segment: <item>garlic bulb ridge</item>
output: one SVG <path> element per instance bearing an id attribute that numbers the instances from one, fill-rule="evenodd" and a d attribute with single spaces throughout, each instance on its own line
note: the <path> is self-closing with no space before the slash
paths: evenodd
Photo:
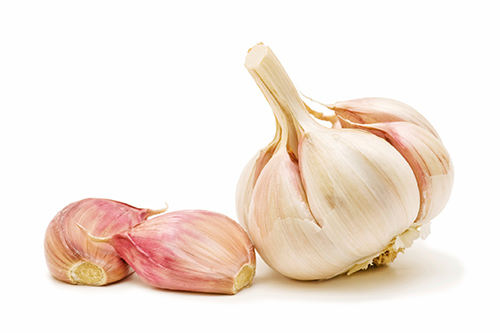
<path id="1" fill-rule="evenodd" d="M 258 44 L 249 51 L 245 65 L 271 106 L 277 120 L 277 131 L 273 141 L 252 158 L 243 171 L 238 184 L 236 199 L 238 219 L 248 232 L 258 252 L 268 265 L 288 277 L 303 280 L 327 279 L 343 273 L 349 274 L 373 264 L 385 264 L 395 259 L 396 255 L 420 236 L 420 229 L 443 209 L 451 192 L 453 177 L 453 168 L 448 154 L 432 125 L 414 109 L 400 102 L 379 98 L 340 102 L 329 106 L 336 114 L 328 119 L 305 104 L 273 52 L 263 44 Z M 341 126 L 325 127 L 313 118 L 328 120 Z"/>

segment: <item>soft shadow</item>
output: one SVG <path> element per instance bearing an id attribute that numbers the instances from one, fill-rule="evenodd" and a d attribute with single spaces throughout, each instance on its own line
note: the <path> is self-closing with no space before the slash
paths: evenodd
<path id="1" fill-rule="evenodd" d="M 172 295 L 183 295 L 183 297 L 196 297 L 200 298 L 221 297 L 221 298 L 231 296 L 233 295 L 210 293 L 198 292 L 194 291 L 190 291 L 174 290 L 157 288 L 152 286 L 141 280 L 141 278 L 135 273 L 133 273 L 122 281 L 128 285 L 158 293 L 162 293 L 161 292 Z"/>
<path id="2" fill-rule="evenodd" d="M 421 295 L 449 289 L 457 285 L 464 274 L 464 267 L 458 259 L 448 254 L 437 251 L 418 244 L 421 246 L 409 249 L 398 257 L 395 262 L 386 266 L 371 268 L 367 270 L 358 272 L 350 276 L 342 275 L 326 281 L 312 281 L 306 282 L 289 279 L 272 270 L 267 266 L 262 261 L 253 284 L 255 289 L 266 289 L 265 295 L 274 298 L 289 298 L 323 300 L 350 300 L 354 301 L 384 299 L 412 295 Z"/>

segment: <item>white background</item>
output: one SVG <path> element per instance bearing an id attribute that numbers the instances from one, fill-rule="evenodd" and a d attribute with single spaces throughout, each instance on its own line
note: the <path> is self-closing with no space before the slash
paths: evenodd
<path id="1" fill-rule="evenodd" d="M 495 1 L 175 1 L 2 1 L 0 7 L 0 146 L 1 150 L 0 197 L 2 216 L 0 283 L 2 306 L 1 327 L 13 325 L 9 332 L 25 332 L 28 327 L 55 332 L 111 331 L 118 332 L 207 330 L 225 332 L 245 331 L 357 331 L 404 332 L 456 330 L 498 333 L 498 263 L 499 207 L 498 142 L 500 78 L 499 23 Z M 247 50 L 260 41 L 272 47 L 300 91 L 325 103 L 377 95 L 407 102 L 426 116 L 439 132 L 453 158 L 456 171 L 455 187 L 448 206 L 433 223 L 431 237 L 414 245 L 389 266 L 323 282 L 306 283 L 289 280 L 272 271 L 260 259 L 253 286 L 232 297 L 156 290 L 145 285 L 135 275 L 109 287 L 71 286 L 53 279 L 46 268 L 43 250 L 44 231 L 53 216 L 68 203 L 88 197 L 112 198 L 140 207 L 157 208 L 168 202 L 170 209 L 209 209 L 235 218 L 234 195 L 239 174 L 247 161 L 273 138 L 275 125 L 271 110 L 243 65 Z"/>

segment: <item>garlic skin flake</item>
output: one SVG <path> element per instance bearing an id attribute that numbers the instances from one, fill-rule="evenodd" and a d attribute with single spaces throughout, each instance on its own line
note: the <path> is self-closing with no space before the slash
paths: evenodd
<path id="1" fill-rule="evenodd" d="M 167 213 L 155 217 L 127 231 L 104 238 L 95 237 L 89 232 L 87 236 L 95 242 L 106 243 L 114 247 L 116 251 L 135 271 L 138 276 L 146 283 L 156 288 L 173 290 L 228 294 L 235 294 L 252 283 L 255 272 L 255 254 L 254 247 L 245 230 L 233 220 L 222 214 L 201 210 L 186 210 Z"/>
<path id="2" fill-rule="evenodd" d="M 45 255 L 48 268 L 51 274 L 57 279 L 71 284 L 94 285 L 98 286 L 105 285 L 118 281 L 133 273 L 132 269 L 125 261 L 120 258 L 112 247 L 106 244 L 95 243 L 88 239 L 79 226 L 83 227 L 99 237 L 106 237 L 131 228 L 141 223 L 151 216 L 162 212 L 166 209 L 154 210 L 137 208 L 121 202 L 106 199 L 88 198 L 70 204 L 59 212 L 50 223 L 46 231 L 44 243 Z"/>
<path id="3" fill-rule="evenodd" d="M 245 168 L 238 183 L 236 195 L 236 206 L 239 221 L 247 230 L 263 260 L 272 268 L 288 277 L 301 280 L 327 279 L 345 273 L 350 274 L 373 265 L 383 265 L 392 261 L 420 235 L 420 228 L 425 225 L 443 209 L 450 192 L 453 175 L 450 159 L 432 125 L 414 109 L 399 102 L 386 99 L 373 99 L 328 106 L 337 113 L 333 116 L 325 116 L 306 105 L 273 52 L 265 45 L 259 44 L 249 50 L 245 65 L 271 106 L 277 121 L 276 135 L 270 144 L 255 155 Z M 332 128 L 321 125 L 315 118 L 332 122 Z M 419 176 L 426 173 L 431 177 Z"/>

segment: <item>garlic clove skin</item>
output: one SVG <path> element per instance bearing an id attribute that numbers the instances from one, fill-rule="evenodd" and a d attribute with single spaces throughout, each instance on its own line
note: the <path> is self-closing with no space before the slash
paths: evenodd
<path id="1" fill-rule="evenodd" d="M 387 98 L 373 97 L 369 98 L 363 98 L 337 102 L 335 104 L 325 105 L 330 109 L 334 110 L 336 115 L 338 116 L 343 128 L 350 128 L 354 124 L 368 124 L 392 122 L 409 122 L 424 128 L 438 138 L 440 137 L 437 132 L 427 119 L 415 109 L 408 105 L 399 101 Z"/>
<path id="2" fill-rule="evenodd" d="M 342 239 L 336 239 L 332 242 L 339 244 L 345 241 L 352 244 L 355 240 L 347 241 L 354 231 L 363 251 L 356 254 L 358 258 L 368 256 L 372 253 L 378 252 L 395 236 L 401 233 L 411 225 L 417 215 L 419 207 L 419 195 L 418 186 L 412 171 L 402 156 L 386 142 L 366 132 L 351 130 L 331 130 L 327 132 L 315 132 L 307 133 L 300 147 L 299 160 L 301 178 L 305 188 L 310 208 L 320 225 L 328 225 L 337 234 L 343 234 Z M 345 252 L 350 251 L 346 247 Z"/>
<path id="3" fill-rule="evenodd" d="M 306 191 L 310 208 L 320 224 L 324 225 L 322 232 L 326 233 L 331 244 L 335 244 L 335 251 L 330 254 L 333 258 L 343 258 L 343 269 L 336 272 L 334 276 L 344 273 L 350 274 L 373 265 L 383 265 L 393 261 L 398 253 L 411 246 L 414 240 L 419 237 L 419 232 L 414 224 L 418 216 L 420 206 L 420 191 L 412 169 L 403 156 L 386 141 L 365 131 L 350 129 L 330 130 L 310 133 L 304 139 L 300 153 L 301 174 Z"/>
<path id="4" fill-rule="evenodd" d="M 173 290 L 228 294 L 235 294 L 243 288 L 249 286 L 253 279 L 255 272 L 255 254 L 253 245 L 248 236 L 241 226 L 227 216 L 212 212 L 200 210 L 186 210 L 173 212 L 157 216 L 127 231 L 105 238 L 97 238 L 89 233 L 87 237 L 97 242 L 103 242 L 112 246 L 116 251 L 135 271 L 138 276 L 146 283 L 156 288 Z"/>
<path id="5" fill-rule="evenodd" d="M 236 212 L 238 220 L 245 230 L 248 228 L 248 217 L 250 204 L 255 184 L 263 168 L 268 162 L 276 149 L 277 143 L 278 140 L 276 138 L 266 147 L 253 156 L 251 160 L 247 163 L 242 172 L 239 179 L 235 196 L 236 206 Z"/>
<path id="6" fill-rule="evenodd" d="M 302 186 L 297 163 L 291 159 L 285 148 L 280 148 L 263 169 L 255 186 L 249 213 L 249 223 L 248 231 L 263 260 L 272 268 L 286 276 L 302 280 L 315 279 L 319 276 L 329 275 L 329 266 L 322 264 L 329 259 L 323 257 L 322 245 L 329 241 L 324 234 L 320 234 L 321 228 L 317 223 L 308 206 L 304 188 Z"/>
<path id="7" fill-rule="evenodd" d="M 257 153 L 259 154 L 254 155 L 250 161 L 246 165 L 243 170 L 241 174 L 237 185 L 237 189 L 235 198 L 237 219 L 244 229 L 247 230 L 248 228 L 248 221 L 249 209 L 253 193 L 256 180 L 260 174 L 260 170 L 257 169 L 257 163 L 263 160 L 261 157 L 262 153 Z M 266 161 L 260 165 L 265 165 Z"/>
<path id="8" fill-rule="evenodd" d="M 364 131 L 332 129 L 328 131 L 306 133 L 299 152 L 299 161 L 301 178 L 304 185 L 311 210 L 322 226 L 328 221 L 341 232 L 351 228 L 370 231 L 383 221 L 388 223 L 384 231 L 393 236 L 400 233 L 410 226 L 417 214 L 419 205 L 419 191 L 413 172 L 402 156 L 385 141 Z M 331 214 L 342 210 L 342 220 L 350 226 L 336 225 L 336 219 L 331 219 Z M 366 218 L 358 219 L 360 214 L 366 214 Z M 362 222 L 359 226 L 355 226 L 357 222 Z M 381 237 L 387 240 L 387 236 Z"/>
<path id="9" fill-rule="evenodd" d="M 454 170 L 451 158 L 437 132 L 424 116 L 410 106 L 395 100 L 384 98 L 363 98 L 354 100 L 338 102 L 328 107 L 334 110 L 343 128 L 351 128 L 365 130 L 386 140 L 405 158 L 412 168 L 419 186 L 421 199 L 421 207 L 415 225 L 420 226 L 428 223 L 444 209 L 450 197 L 454 179 Z"/>
<path id="10" fill-rule="evenodd" d="M 129 229 L 141 223 L 150 216 L 163 212 L 167 208 L 159 210 L 140 209 L 121 202 L 106 199 L 88 198 L 69 204 L 56 215 L 47 227 L 44 242 L 45 257 L 49 271 L 57 279 L 71 284 L 94 285 L 98 286 L 105 285 L 118 281 L 134 272 L 129 265 L 119 257 L 113 248 L 107 244 L 98 244 L 91 241 L 81 231 L 79 225 L 85 228 L 97 236 L 104 237 Z"/>
<path id="11" fill-rule="evenodd" d="M 379 123 L 367 125 L 353 125 L 356 127 L 370 132 L 388 141 L 405 159 L 411 167 L 416 178 L 420 192 L 420 206 L 419 213 L 414 223 L 419 226 L 428 223 L 440 213 L 446 205 L 450 197 L 453 186 L 454 176 L 454 168 L 449 154 L 441 140 L 425 129 L 412 123 L 406 122 L 390 122 L 388 123 Z"/>

